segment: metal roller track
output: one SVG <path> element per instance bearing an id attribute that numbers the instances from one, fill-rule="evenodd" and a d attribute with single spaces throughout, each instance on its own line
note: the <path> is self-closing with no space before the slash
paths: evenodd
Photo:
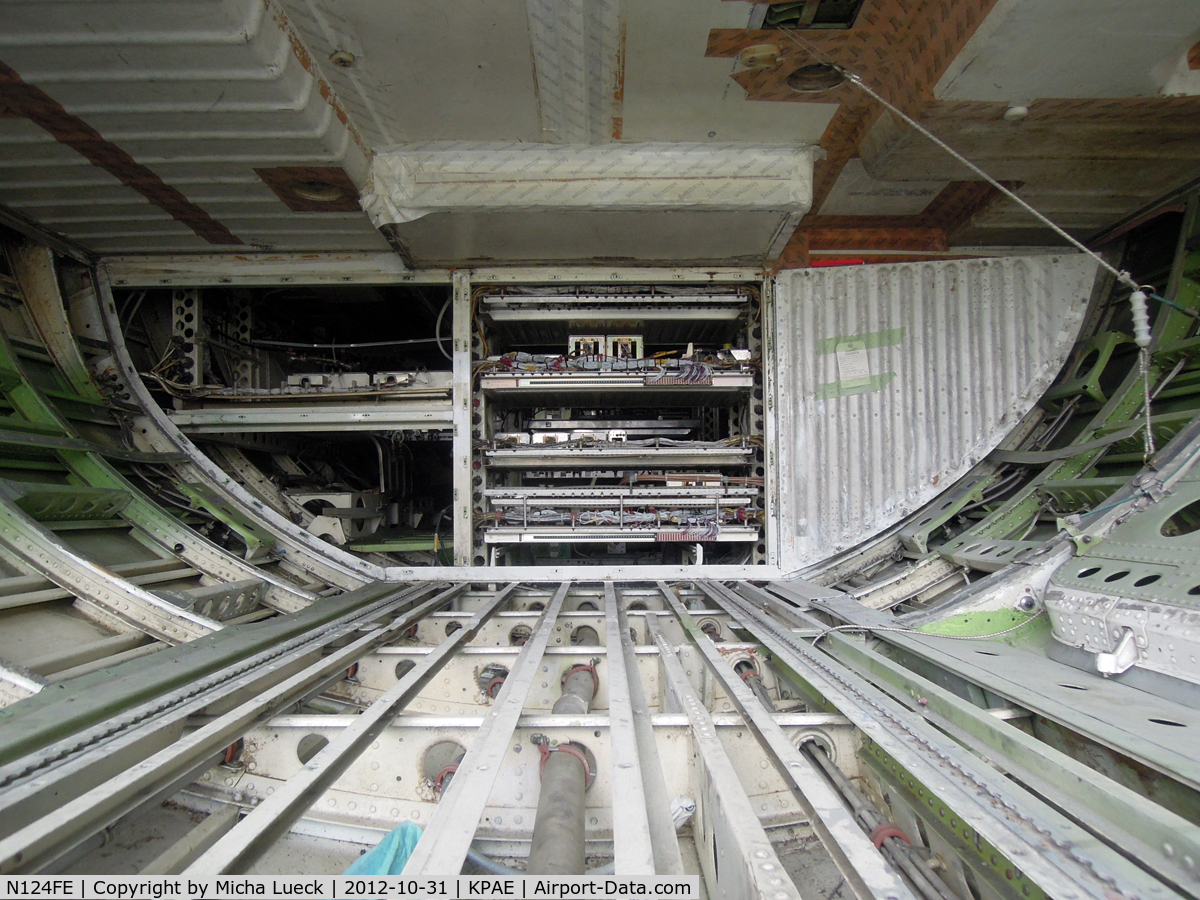
<path id="1" fill-rule="evenodd" d="M 866 737 L 868 754 L 878 745 L 881 757 L 920 780 L 933 799 L 958 811 L 968 832 L 977 833 L 1009 858 L 1022 860 L 1024 873 L 1050 896 L 1077 897 L 1080 892 L 1102 899 L 1116 884 L 1136 895 L 1150 890 L 1153 880 L 1103 845 L 1083 829 L 1029 795 L 1017 796 L 1011 784 L 949 739 L 935 731 L 874 686 L 826 656 L 802 645 L 787 629 L 758 612 L 750 603 L 721 584 L 701 583 L 701 587 L 719 605 L 749 625 L 767 648 L 856 724 Z"/>
<path id="2" fill-rule="evenodd" d="M 194 690 L 190 702 L 173 702 L 167 715 L 141 719 L 101 745 L 96 745 L 87 758 L 77 758 L 4 793 L 6 801 L 24 816 L 41 811 L 41 815 L 0 842 L 0 871 L 26 870 L 55 858 L 96 832 L 193 771 L 196 765 L 235 741 L 250 723 L 297 700 L 330 675 L 351 665 L 363 652 L 407 630 L 419 617 L 439 607 L 465 588 L 461 584 L 439 592 L 419 606 L 334 653 L 320 657 L 321 647 L 364 622 L 394 613 L 404 602 L 402 598 L 370 608 L 370 614 L 325 630 L 286 652 L 247 666 L 205 690 Z M 221 700 L 235 700 L 249 691 L 253 696 L 184 737 L 182 733 L 188 715 L 196 715 Z M 121 752 L 121 771 L 64 804 L 64 796 L 93 780 L 86 773 L 116 752 Z M 165 748 L 131 766 L 138 749 L 165 744 Z M 52 792 L 53 806 L 39 810 L 37 800 Z M 15 825 L 20 819 L 11 808 L 5 820 Z M 289 668 L 313 658 L 318 657 L 293 674 Z M 291 675 L 281 681 L 276 673 Z M 166 741 L 159 737 L 166 730 Z"/>
<path id="3" fill-rule="evenodd" d="M 0 769 L 0 872 L 36 872 L 165 795 L 196 808 L 233 807 L 242 815 L 212 820 L 214 835 L 194 852 L 172 851 L 173 870 L 195 876 L 269 873 L 271 846 L 293 829 L 372 844 L 399 820 L 417 821 L 425 830 L 404 873 L 414 878 L 449 877 L 481 863 L 522 871 L 538 798 L 538 753 L 571 746 L 591 760 L 584 848 L 589 870 L 613 871 L 621 879 L 692 873 L 711 897 L 810 897 L 822 874 L 860 900 L 971 900 L 991 854 L 1000 880 L 984 881 L 986 897 L 1002 897 L 1006 865 L 1014 897 L 1169 897 L 1187 894 L 1181 867 L 1159 867 L 1161 879 L 1119 854 L 1037 795 L 995 772 L 945 716 L 926 722 L 849 666 L 852 639 L 839 637 L 836 655 L 811 642 L 826 626 L 765 589 L 746 582 L 569 582 L 381 586 L 358 609 L 316 625 L 274 648 L 259 649 L 194 682 L 24 754 Z M 552 715 L 560 681 L 582 666 L 594 671 L 597 689 L 590 713 Z M 318 694 L 359 714 L 293 714 Z M 959 845 L 933 828 L 941 815 L 970 837 Z M 322 735 L 323 749 L 296 762 L 300 740 Z M 451 764 L 429 772 L 429 754 L 448 745 Z M 244 762 L 212 762 L 240 739 Z M 242 764 L 236 797 L 219 772 Z M 862 825 L 863 805 L 892 832 Z M 1099 775 L 1089 787 L 1095 799 L 1105 790 Z M 814 746 L 829 758 L 814 766 Z"/>

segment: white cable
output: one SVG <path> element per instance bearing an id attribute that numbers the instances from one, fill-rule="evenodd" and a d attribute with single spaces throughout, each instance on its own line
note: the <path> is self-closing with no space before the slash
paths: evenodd
<path id="1" fill-rule="evenodd" d="M 439 349 L 445 358 L 453 362 L 453 357 L 451 353 L 446 350 L 442 342 L 441 329 L 444 316 L 451 305 L 452 297 L 446 300 L 438 315 L 435 326 L 435 338 Z"/>
<path id="2" fill-rule="evenodd" d="M 1139 360 L 1143 385 L 1144 400 L 1143 404 L 1144 418 L 1144 451 L 1143 462 L 1148 464 L 1156 452 L 1155 442 L 1152 431 L 1151 410 L 1151 403 L 1152 399 L 1149 378 L 1149 349 L 1143 346 L 1139 351 Z"/>
<path id="3" fill-rule="evenodd" d="M 955 159 L 975 173 L 1075 247 L 1092 258 L 1120 281 L 1132 289 L 1130 300 L 1133 317 L 1135 340 L 1140 349 L 1140 363 L 1145 399 L 1144 458 L 1147 464 L 1156 451 L 1151 425 L 1148 346 L 1151 338 L 1146 305 L 1147 295 L 1128 272 L 1119 270 L 1012 191 L 868 86 L 861 77 L 836 63 L 820 50 L 791 30 L 780 29 L 811 54 L 824 59 L 827 64 L 841 73 L 849 82 L 881 104 Z"/>

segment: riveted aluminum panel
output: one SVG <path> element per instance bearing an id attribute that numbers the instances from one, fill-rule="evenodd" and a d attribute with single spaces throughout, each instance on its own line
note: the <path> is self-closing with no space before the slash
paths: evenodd
<path id="1" fill-rule="evenodd" d="M 1091 292 L 1097 265 L 1083 254 L 796 270 L 778 277 L 776 316 L 778 435 L 775 450 L 781 569 L 800 570 L 853 546 L 903 519 L 945 490 L 990 452 L 1030 409 L 1054 379 L 1074 341 Z"/>

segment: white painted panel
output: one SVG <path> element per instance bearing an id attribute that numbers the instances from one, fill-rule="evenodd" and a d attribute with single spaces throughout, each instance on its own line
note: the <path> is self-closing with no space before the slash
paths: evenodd
<path id="1" fill-rule="evenodd" d="M 817 94 L 786 102 L 747 102 L 744 89 L 730 78 L 737 64 L 735 59 L 707 57 L 705 53 L 710 28 L 747 28 L 758 4 L 717 0 L 653 0 L 623 4 L 626 38 L 622 110 L 624 139 L 638 141 L 782 141 L 819 142 L 839 105 Z"/>
<path id="2" fill-rule="evenodd" d="M 538 140 L 540 135 L 539 108 L 525 2 L 480 0 L 283 0 L 287 13 L 356 123 L 374 148 L 386 150 L 399 143 L 421 140 Z M 353 54 L 356 60 L 350 69 L 324 64 L 339 49 Z"/>
<path id="3" fill-rule="evenodd" d="M 569 143 L 602 143 L 613 138 L 617 131 L 613 117 L 619 114 L 618 104 L 622 34 L 619 0 L 526 0 L 543 135 L 546 141 Z"/>
<path id="4" fill-rule="evenodd" d="M 323 82 L 322 67 L 300 43 L 278 3 L 271 0 L 90 0 L 83 2 L 12 0 L 3 4 L 0 57 L 26 81 L 40 89 L 229 230 L 244 243 L 221 245 L 228 250 L 386 250 L 387 244 L 362 213 L 293 213 L 254 172 L 255 167 L 338 166 L 357 184 L 366 179 L 368 146 L 343 116 L 339 100 Z M 8 117 L 0 122 L 0 202 L 98 252 L 208 252 L 215 247 L 99 166 L 31 121 Z"/>
<path id="5" fill-rule="evenodd" d="M 741 210 L 713 211 L 543 210 L 535 213 L 500 211 L 437 213 L 397 227 L 395 233 L 421 267 L 434 266 L 488 265 L 502 263 L 593 263 L 614 260 L 665 265 L 688 265 L 701 261 L 708 265 L 760 265 L 780 236 L 785 240 L 795 228 L 795 217 L 789 214 Z"/>
<path id="6" fill-rule="evenodd" d="M 659 143 L 596 146 L 505 143 L 421 143 L 375 156 L 361 203 L 378 226 L 411 221 L 431 212 L 494 209 L 689 209 L 786 211 L 801 215 L 811 204 L 813 148 L 802 145 L 669 144 Z"/>
<path id="7" fill-rule="evenodd" d="M 1055 377 L 1076 337 L 1095 277 L 1096 263 L 1083 254 L 796 270 L 779 275 L 776 293 L 777 369 L 777 501 L 782 570 L 800 570 L 853 546 L 897 522 L 944 491 L 993 449 L 1033 406 Z"/>
<path id="8" fill-rule="evenodd" d="M 946 185 L 948 181 L 888 181 L 873 178 L 867 171 L 861 158 L 853 158 L 846 163 L 820 210 L 821 215 L 851 216 L 856 215 L 919 215 Z"/>
<path id="9" fill-rule="evenodd" d="M 938 99 L 1026 103 L 1039 99 L 1070 98 L 1114 98 L 1158 95 L 1200 35 L 1200 4 L 1189 0 L 1000 0 L 936 84 L 935 95 Z M 1174 85 L 1165 92 L 1189 93 L 1185 85 Z"/>
<path id="10" fill-rule="evenodd" d="M 777 253 L 811 203 L 813 148 L 803 145 L 660 144 L 571 145 L 455 142 L 414 145 L 376 155 L 360 201 L 376 226 L 399 225 L 397 235 L 420 264 L 455 265 L 465 261 L 571 261 L 615 257 L 651 261 L 726 263 L 756 262 Z"/>

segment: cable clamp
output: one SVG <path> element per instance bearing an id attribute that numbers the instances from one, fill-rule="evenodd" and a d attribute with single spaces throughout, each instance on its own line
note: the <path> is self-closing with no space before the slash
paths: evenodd
<path id="1" fill-rule="evenodd" d="M 568 742 L 563 742 L 551 747 L 548 738 L 544 735 L 535 735 L 530 738 L 539 748 L 540 754 L 539 778 L 543 777 L 546 764 L 551 754 L 557 752 L 567 753 L 578 759 L 583 767 L 585 779 L 585 790 L 590 788 L 596 778 L 581 745 L 576 746 Z M 540 743 L 536 738 L 541 738 Z"/>
<path id="2" fill-rule="evenodd" d="M 593 696 L 599 692 L 599 679 L 596 670 L 596 665 L 600 662 L 599 658 L 592 658 L 587 665 L 580 664 L 572 667 L 564 674 L 560 682 L 560 686 L 565 685 L 566 681 L 574 674 L 581 671 L 587 671 L 591 673 L 593 679 L 594 687 Z"/>
<path id="3" fill-rule="evenodd" d="M 1138 486 L 1140 493 L 1155 502 L 1161 501 L 1168 493 L 1162 481 L 1152 473 L 1146 472 L 1136 478 L 1134 483 Z"/>
<path id="4" fill-rule="evenodd" d="M 458 767 L 457 761 L 447 766 L 440 771 L 436 777 L 435 782 L 435 790 L 440 793 L 443 789 L 443 783 L 446 776 L 455 773 Z"/>
<path id="5" fill-rule="evenodd" d="M 876 849 L 881 849 L 883 842 L 889 838 L 898 838 L 911 845 L 911 841 L 905 833 L 894 823 L 884 822 L 877 826 L 870 832 L 869 837 Z"/>

